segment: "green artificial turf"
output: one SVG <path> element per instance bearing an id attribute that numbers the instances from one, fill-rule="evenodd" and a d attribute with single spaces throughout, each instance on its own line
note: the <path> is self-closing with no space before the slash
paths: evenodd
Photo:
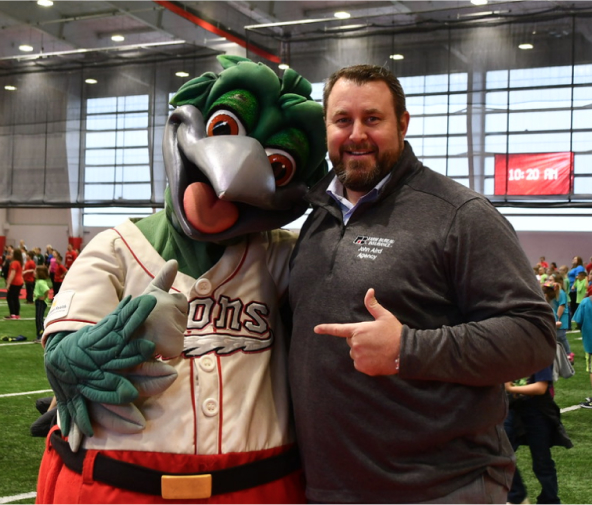
<path id="1" fill-rule="evenodd" d="M 45 439 L 30 436 L 30 425 L 40 416 L 35 407 L 35 400 L 51 393 L 29 393 L 49 389 L 43 366 L 43 350 L 41 345 L 33 343 L 6 343 L 0 340 L 0 395 L 19 393 L 28 393 L 20 396 L 0 396 L 0 449 L 0 503 L 7 503 L 1 498 L 35 492 L 37 475 Z M 557 466 L 560 494 L 563 503 L 583 504 L 592 502 L 592 487 L 590 483 L 590 455 L 592 451 L 592 409 L 579 409 L 562 413 L 562 421 L 574 444 L 571 450 L 556 446 L 552 451 Z M 589 376 L 585 369 L 583 348 L 579 332 L 567 335 L 576 357 L 575 363 L 576 375 L 569 379 L 560 379 L 555 385 L 555 399 L 560 408 L 567 408 L 578 404 L 592 394 Z M 26 336 L 29 342 L 35 339 L 34 306 L 22 304 L 21 311 L 22 319 L 18 321 L 4 321 L 2 310 L 6 310 L 6 302 L 0 299 L 0 337 L 4 335 L 16 336 L 20 334 Z M 540 487 L 533 473 L 528 448 L 522 446 L 517 453 L 517 461 L 529 493 L 530 503 L 535 503 Z M 9 503 L 34 503 L 34 497 Z"/>
<path id="2" fill-rule="evenodd" d="M 31 425 L 40 415 L 35 406 L 35 401 L 39 398 L 51 396 L 50 392 L 0 397 L 0 462 L 0 497 L 12 496 L 32 492 L 36 490 L 37 473 L 44 447 L 44 438 L 32 437 L 29 430 Z M 0 395 L 9 395 L 50 389 L 44 370 L 42 346 L 33 342 L 35 338 L 34 305 L 21 304 L 21 320 L 3 320 L 7 308 L 5 300 L 0 300 Z M 17 336 L 22 335 L 28 338 L 26 343 L 11 343 L 1 340 L 2 336 Z M 34 503 L 34 498 L 19 501 L 19 503 Z"/>

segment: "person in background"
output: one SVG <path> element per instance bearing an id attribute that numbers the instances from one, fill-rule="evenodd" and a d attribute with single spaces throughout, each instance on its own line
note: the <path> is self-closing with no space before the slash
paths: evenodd
<path id="1" fill-rule="evenodd" d="M 45 313 L 50 302 L 49 299 L 49 294 L 50 288 L 47 281 L 49 275 L 47 267 L 44 265 L 40 265 L 36 267 L 36 280 L 34 289 L 35 309 L 36 333 L 36 342 L 40 343 L 44 328 L 44 321 Z"/>
<path id="2" fill-rule="evenodd" d="M 540 274 L 540 283 L 543 284 L 547 279 L 552 272 L 550 272 L 549 268 L 540 267 L 542 268 L 540 269 L 544 271 L 542 272 L 544 273 Z"/>
<path id="3" fill-rule="evenodd" d="M 8 276 L 8 273 L 14 249 L 11 245 L 6 245 L 3 254 L 2 273 L 2 277 L 6 280 Z"/>
<path id="4" fill-rule="evenodd" d="M 37 265 L 45 265 L 45 257 L 43 253 L 42 252 L 40 247 L 36 247 L 35 249 L 37 261 Z"/>
<path id="5" fill-rule="evenodd" d="M 543 284 L 543 291 L 546 299 L 551 306 L 555 315 L 557 331 L 557 340 L 563 347 L 569 360 L 573 363 L 575 355 L 571 351 L 570 345 L 566 335 L 569 328 L 569 307 L 566 295 L 562 288 L 563 280 L 559 274 L 555 274 Z"/>
<path id="6" fill-rule="evenodd" d="M 307 194 L 313 209 L 303 227 L 291 260 L 289 295 L 293 324 L 289 353 L 289 376 L 299 445 L 306 479 L 308 501 L 328 503 L 505 503 L 516 460 L 502 428 L 507 409 L 503 383 L 535 372 L 553 363 L 556 347 L 555 319 L 510 224 L 485 197 L 422 165 L 404 139 L 409 122 L 404 93 L 397 78 L 381 66 L 357 65 L 332 74 L 325 87 L 324 101 L 328 151 L 334 169 Z"/>
<path id="7" fill-rule="evenodd" d="M 558 271 L 561 275 L 563 279 L 563 283 L 562 288 L 566 294 L 567 295 L 569 294 L 570 290 L 570 282 L 568 276 L 568 267 L 565 265 L 561 265 L 563 266 L 559 267 Z M 570 319 L 571 321 L 571 316 Z"/>
<path id="8" fill-rule="evenodd" d="M 542 285 L 546 277 L 546 271 L 544 267 L 540 266 L 536 267 L 535 268 L 536 274 L 536 278 L 541 285 Z"/>
<path id="9" fill-rule="evenodd" d="M 520 445 L 528 445 L 532 458 L 532 469 L 541 486 L 541 490 L 536 503 L 553 504 L 560 504 L 556 466 L 551 453 L 551 447 L 559 445 L 570 449 L 573 445 L 560 421 L 560 411 L 554 400 L 552 365 L 520 381 L 506 383 L 505 388 L 510 397 L 508 415 L 504 427 L 515 452 Z M 507 503 L 516 504 L 527 503 L 527 491 L 518 468 L 516 468 L 511 487 L 507 497 Z"/>
<path id="10" fill-rule="evenodd" d="M 6 281 L 7 295 L 7 301 L 10 314 L 4 317 L 4 319 L 20 319 L 20 301 L 19 299 L 22 287 L 24 282 L 22 273 L 23 271 L 23 259 L 21 249 L 15 248 L 12 253 L 8 274 Z"/>
<path id="11" fill-rule="evenodd" d="M 76 259 L 78 255 L 77 251 L 73 249 L 72 243 L 68 243 L 67 248 L 67 252 L 66 250 L 64 261 L 64 265 L 68 271 L 71 268 L 72 264 Z"/>
<path id="12" fill-rule="evenodd" d="M 54 270 L 53 291 L 53 297 L 55 298 L 59 292 L 60 289 L 67 271 L 66 267 L 62 264 L 62 257 L 59 252 L 54 250 L 53 255 L 54 253 L 55 265 Z"/>
<path id="13" fill-rule="evenodd" d="M 54 256 L 54 250 L 52 246 L 48 244 L 46 247 L 45 262 L 47 263 L 45 263 L 48 268 L 50 281 L 53 283 L 53 271 L 52 267 L 55 263 Z"/>
<path id="14" fill-rule="evenodd" d="M 592 257 L 591 255 L 589 262 L 585 267 L 586 271 L 589 273 L 591 273 L 592 271 Z"/>
<path id="15" fill-rule="evenodd" d="M 592 388 L 592 297 L 588 296 L 582 301 L 573 317 L 573 321 L 579 326 L 581 333 L 585 356 L 586 370 L 589 373 L 591 386 Z M 584 402 L 580 403 L 580 406 L 587 409 L 592 409 L 592 392 L 591 396 L 585 398 Z"/>
<path id="16" fill-rule="evenodd" d="M 574 289 L 576 293 L 576 312 L 579 305 L 587 295 L 588 283 L 588 273 L 584 270 L 582 270 L 577 273 L 575 282 L 574 283 Z"/>
<path id="17" fill-rule="evenodd" d="M 549 266 L 548 262 L 546 262 L 545 256 L 541 256 L 539 261 L 539 265 L 543 267 L 545 270 L 549 268 Z"/>
<path id="18" fill-rule="evenodd" d="M 34 259 L 35 255 L 33 251 L 29 251 L 26 256 L 27 260 L 25 263 L 23 271 L 23 279 L 25 284 L 26 290 L 26 300 L 27 304 L 33 304 L 33 293 L 35 285 L 35 278 L 36 264 Z"/>
<path id="19" fill-rule="evenodd" d="M 572 267 L 567 273 L 569 281 L 569 288 L 568 292 L 570 304 L 570 313 L 573 317 L 573 315 L 577 309 L 577 293 L 574 286 L 578 273 L 585 270 L 582 258 L 576 255 L 572 260 Z M 570 330 L 571 328 L 571 320 L 570 322 Z"/>

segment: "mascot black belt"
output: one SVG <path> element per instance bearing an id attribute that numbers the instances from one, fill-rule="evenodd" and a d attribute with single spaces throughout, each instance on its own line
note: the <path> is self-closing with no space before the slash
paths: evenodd
<path id="1" fill-rule="evenodd" d="M 284 453 L 246 464 L 201 474 L 168 474 L 152 469 L 114 459 L 97 452 L 93 467 L 93 480 L 115 487 L 135 492 L 161 496 L 165 499 L 205 499 L 215 495 L 244 490 L 271 482 L 300 469 L 300 460 L 297 447 L 294 446 Z M 51 444 L 62 459 L 67 468 L 79 474 L 83 473 L 83 466 L 87 453 L 86 449 L 81 449 L 77 452 L 72 452 L 66 440 L 62 439 L 60 430 L 56 430 L 50 437 Z"/>

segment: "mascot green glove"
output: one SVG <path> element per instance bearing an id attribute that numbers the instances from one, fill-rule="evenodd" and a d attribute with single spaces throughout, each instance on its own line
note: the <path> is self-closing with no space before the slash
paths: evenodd
<path id="1" fill-rule="evenodd" d="M 208 72 L 184 84 L 171 101 L 175 107 L 165 127 L 163 150 L 168 183 L 164 210 L 133 224 L 130 220 L 93 238 L 73 265 L 47 317 L 44 337 L 46 370 L 58 403 L 59 425 L 50 434 L 40 470 L 37 500 L 43 503 L 164 503 L 170 500 L 235 503 L 292 503 L 305 501 L 290 415 L 286 370 L 286 333 L 279 313 L 287 287 L 288 262 L 295 240 L 294 234 L 278 228 L 300 217 L 307 207 L 303 194 L 326 173 L 324 125 L 321 106 L 310 99 L 311 84 L 291 69 L 280 78 L 268 67 L 240 57 L 220 56 L 221 73 Z"/>

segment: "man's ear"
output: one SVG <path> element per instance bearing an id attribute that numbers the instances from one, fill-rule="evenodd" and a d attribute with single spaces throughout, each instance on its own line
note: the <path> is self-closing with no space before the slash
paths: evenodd
<path id="1" fill-rule="evenodd" d="M 408 111 L 405 111 L 402 116 L 399 122 L 399 128 L 401 133 L 403 137 L 404 138 L 407 132 L 409 125 L 410 119 L 410 115 Z"/>

